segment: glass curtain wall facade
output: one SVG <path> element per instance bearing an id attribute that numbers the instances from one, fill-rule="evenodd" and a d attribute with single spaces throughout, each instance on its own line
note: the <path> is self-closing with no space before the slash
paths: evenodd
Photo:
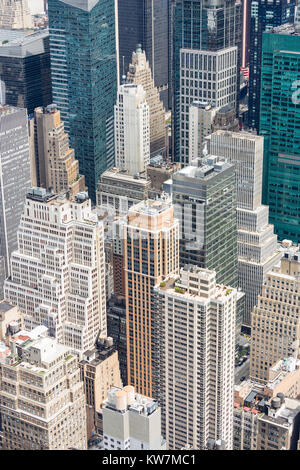
<path id="1" fill-rule="evenodd" d="M 241 5 L 235 3 L 235 0 L 175 0 L 173 4 L 173 68 L 172 72 L 174 96 L 173 101 L 173 154 L 175 161 L 180 161 L 185 159 L 181 154 L 181 130 L 180 126 L 182 118 L 181 85 L 181 49 L 187 49 L 197 51 L 218 52 L 233 47 L 237 46 L 236 75 L 236 98 L 234 104 L 237 105 L 238 101 L 237 97 L 239 92 L 239 76 L 241 45 Z M 201 80 L 209 80 L 208 76 L 205 77 L 205 73 L 212 72 L 203 67 L 204 73 L 203 77 L 189 77 L 199 79 L 197 86 L 199 90 L 205 88 L 209 84 Z M 186 100 L 186 104 L 191 104 L 196 97 L 193 92 Z M 184 116 L 185 124 L 185 128 L 188 129 L 188 115 Z M 213 99 L 208 93 L 207 97 L 213 104 Z"/>
<path id="2" fill-rule="evenodd" d="M 300 243 L 300 226 L 299 222 L 300 204 L 300 53 L 300 33 L 296 31 L 294 25 L 284 25 L 263 34 L 261 85 L 260 127 L 259 132 L 264 138 L 263 204 L 269 205 L 269 220 L 274 226 L 279 239 L 290 239 L 297 243 Z"/>
<path id="3" fill-rule="evenodd" d="M 260 97 L 261 75 L 262 38 L 263 32 L 271 30 L 274 27 L 293 21 L 295 9 L 295 0 L 252 0 L 251 5 L 250 36 L 249 77 L 250 75 L 249 86 L 248 111 L 248 124 L 250 128 L 259 129 L 259 115 Z"/>
<path id="4" fill-rule="evenodd" d="M 166 109 L 169 107 L 168 102 L 169 62 L 169 40 L 170 0 L 118 0 L 119 46 L 120 75 L 123 75 L 123 56 L 124 58 L 124 74 L 127 74 L 129 65 L 131 62 L 132 52 L 136 50 L 137 44 L 141 44 L 142 50 L 146 52 L 146 57 L 150 65 L 155 84 L 160 93 L 160 97 L 163 102 Z"/>
<path id="5" fill-rule="evenodd" d="M 116 9 L 115 0 L 48 0 L 50 39 L 51 70 L 52 78 L 53 101 L 61 112 L 61 116 L 70 138 L 70 146 L 74 148 L 76 157 L 79 162 L 80 173 L 84 175 L 91 199 L 95 202 L 97 184 L 100 176 L 106 169 L 114 165 L 114 143 L 113 122 L 114 106 L 116 99 L 118 76 L 118 55 L 116 45 L 116 34 L 115 17 Z"/>
<path id="6" fill-rule="evenodd" d="M 50 62 L 49 41 L 49 34 L 45 31 L 40 31 L 29 35 L 17 41 L 12 41 L 2 45 L 0 48 L 0 79 L 5 83 L 5 103 L 14 106 L 27 109 L 28 116 L 33 114 L 36 107 L 49 105 L 52 101 Z"/>

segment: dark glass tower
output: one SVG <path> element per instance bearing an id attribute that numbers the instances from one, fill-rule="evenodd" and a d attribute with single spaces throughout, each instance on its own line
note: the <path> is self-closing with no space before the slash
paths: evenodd
<path id="1" fill-rule="evenodd" d="M 250 40 L 249 78 L 248 120 L 248 124 L 250 128 L 259 129 L 259 114 L 260 98 L 261 76 L 262 39 L 263 32 L 286 23 L 293 22 L 296 0 L 252 0 L 251 5 Z"/>
<path id="2" fill-rule="evenodd" d="M 70 146 L 75 149 L 75 155 L 79 162 L 80 173 L 84 174 L 90 197 L 95 201 L 97 183 L 101 174 L 114 164 L 114 151 L 113 118 L 117 87 L 117 60 L 115 20 L 115 0 L 49 0 L 48 4 L 50 39 L 51 70 L 52 78 L 53 100 L 60 110 L 62 119 L 70 138 Z"/>
<path id="3" fill-rule="evenodd" d="M 187 164 L 188 144 L 188 106 L 195 100 L 210 101 L 214 106 L 221 107 L 231 103 L 238 107 L 240 57 L 241 51 L 241 4 L 235 4 L 235 0 L 175 0 L 173 4 L 173 68 L 172 72 L 174 97 L 172 106 L 173 110 L 173 153 L 175 161 L 182 161 L 183 164 Z M 228 61 L 234 63 L 235 71 L 232 66 L 227 76 Z M 230 75 L 230 84 L 224 79 Z M 211 55 L 211 60 L 203 57 Z M 198 52 L 203 55 L 197 57 Z M 225 49 L 228 53 L 227 57 Z"/>
<path id="4" fill-rule="evenodd" d="M 136 50 L 137 44 L 141 44 L 142 48 L 146 53 L 146 57 L 149 62 L 156 87 L 159 89 L 161 99 L 168 110 L 169 55 L 169 42 L 170 0 L 118 0 L 119 41 L 120 74 L 123 75 L 123 56 L 124 58 L 124 74 L 127 75 L 129 65 L 131 61 L 132 52 Z"/>
<path id="5" fill-rule="evenodd" d="M 269 220 L 274 226 L 279 239 L 290 239 L 297 243 L 300 242 L 300 110 L 300 34 L 291 23 L 276 28 L 270 32 L 265 32 L 263 36 L 261 82 L 261 98 L 259 134 L 264 137 L 263 203 L 269 206 Z"/>
<path id="6" fill-rule="evenodd" d="M 38 32 L 14 39 L 0 46 L 0 80 L 5 84 L 5 100 L 6 104 L 23 108 L 27 108 L 28 115 L 32 115 L 36 107 L 42 106 L 46 106 L 52 102 L 49 43 L 49 32 L 44 30 Z"/>

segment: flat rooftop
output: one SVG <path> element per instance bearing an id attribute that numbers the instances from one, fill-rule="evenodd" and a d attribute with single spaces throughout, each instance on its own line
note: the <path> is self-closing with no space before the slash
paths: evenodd
<path id="1" fill-rule="evenodd" d="M 145 201 L 141 201 L 140 203 L 136 204 L 129 209 L 129 214 L 132 213 L 138 213 L 151 216 L 157 216 L 157 215 L 162 213 L 171 207 L 171 200 L 167 201 L 161 200 L 162 199 L 157 200 L 153 200 L 149 199 Z"/>
<path id="2" fill-rule="evenodd" d="M 6 312 L 14 308 L 16 306 L 4 300 L 0 302 L 0 312 Z"/>
<path id="3" fill-rule="evenodd" d="M 49 37 L 49 29 L 42 29 L 28 34 L 13 38 L 13 36 L 11 40 L 5 39 L 9 41 L 3 45 L 3 41 L 0 45 L 0 57 L 8 57 L 23 58 L 28 56 L 37 55 L 45 52 L 45 47 L 44 40 Z"/>

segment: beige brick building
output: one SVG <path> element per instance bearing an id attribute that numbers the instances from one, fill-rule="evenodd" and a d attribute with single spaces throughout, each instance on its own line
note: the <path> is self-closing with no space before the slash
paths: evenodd
<path id="1" fill-rule="evenodd" d="M 116 351 L 111 338 L 99 338 L 94 348 L 85 352 L 82 360 L 79 364 L 81 372 L 81 378 L 84 384 L 86 399 L 87 427 L 87 437 L 90 438 L 94 430 L 100 431 L 97 428 L 99 420 L 99 411 L 101 415 L 101 407 L 107 397 L 109 391 L 112 386 L 120 387 L 122 386 L 118 356 L 118 352 Z"/>
<path id="2" fill-rule="evenodd" d="M 29 332 L 20 330 L 11 340 L 11 353 L 0 364 L 0 410 L 2 417 L 2 449 L 13 450 L 66 450 L 71 448 L 86 449 L 87 445 L 86 432 L 86 420 L 85 399 L 83 385 L 80 379 L 80 372 L 76 355 L 72 354 L 69 348 L 58 343 L 54 339 L 44 336 L 48 333 L 46 327 L 40 326 Z"/>
<path id="3" fill-rule="evenodd" d="M 137 49 L 132 55 L 132 59 L 127 76 L 127 81 L 136 85 L 142 85 L 146 93 L 146 100 L 149 107 L 150 115 L 150 157 L 160 154 L 166 155 L 166 135 L 165 112 L 163 104 L 160 100 L 160 96 L 158 91 L 154 84 L 154 81 L 152 77 L 151 69 L 147 60 L 145 52 L 138 46 Z"/>
<path id="4" fill-rule="evenodd" d="M 266 383 L 269 379 L 269 368 L 275 364 L 278 360 L 294 355 L 299 357 L 300 321 L 299 302 L 300 298 L 299 294 L 300 290 L 300 253 L 298 247 L 291 246 L 285 250 L 279 265 L 274 266 L 273 270 L 268 273 L 261 294 L 258 298 L 258 302 L 251 315 L 251 331 L 250 370 L 250 379 L 262 383 Z"/>
<path id="5" fill-rule="evenodd" d="M 60 118 L 60 112 L 55 105 L 50 105 L 45 108 L 40 107 L 35 109 L 34 115 L 35 117 L 35 151 L 36 181 L 32 181 L 32 186 L 38 186 L 50 189 L 57 194 L 64 190 L 69 190 L 74 195 L 86 189 L 84 176 L 79 175 L 79 169 L 78 162 L 75 158 L 75 154 L 73 149 L 69 148 L 69 138 L 64 129 L 64 124 Z"/>

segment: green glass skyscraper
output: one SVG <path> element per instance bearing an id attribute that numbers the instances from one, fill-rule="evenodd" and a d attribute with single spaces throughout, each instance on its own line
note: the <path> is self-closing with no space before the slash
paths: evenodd
<path id="1" fill-rule="evenodd" d="M 118 56 L 116 44 L 116 36 L 115 15 L 116 9 L 115 0 L 49 0 L 48 4 L 50 39 L 50 48 L 53 101 L 61 111 L 61 116 L 70 137 L 70 146 L 74 148 L 76 157 L 79 162 L 80 172 L 84 174 L 90 197 L 95 201 L 96 186 L 100 176 L 103 172 L 114 164 L 114 149 L 113 122 L 114 106 L 116 99 L 118 70 Z"/>
<path id="2" fill-rule="evenodd" d="M 274 226 L 279 239 L 290 239 L 298 243 L 300 242 L 300 32 L 296 30 L 294 25 L 288 24 L 277 27 L 263 34 L 261 85 L 260 125 L 259 132 L 265 138 L 264 145 L 263 198 L 263 203 L 269 206 L 269 220 Z"/>

